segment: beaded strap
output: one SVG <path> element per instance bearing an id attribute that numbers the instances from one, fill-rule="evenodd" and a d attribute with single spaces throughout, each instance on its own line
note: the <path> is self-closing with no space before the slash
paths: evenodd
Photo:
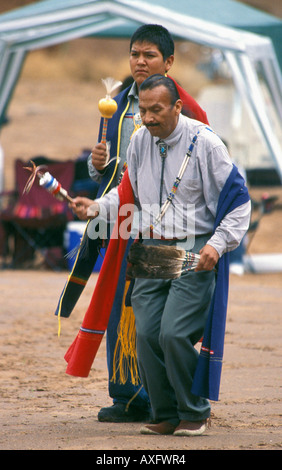
<path id="1" fill-rule="evenodd" d="M 182 265 L 182 271 L 184 272 L 190 270 L 190 269 L 195 267 L 195 262 L 198 263 L 199 259 L 199 255 L 196 254 L 192 252 L 185 250 L 185 258 Z"/>
<path id="2" fill-rule="evenodd" d="M 163 205 L 158 216 L 157 217 L 154 223 L 150 225 L 150 232 L 153 232 L 153 230 L 163 217 L 169 206 L 172 202 L 175 196 L 177 190 L 179 186 L 181 180 L 189 162 L 191 156 L 200 131 L 199 130 L 195 136 L 194 136 L 186 154 L 178 174 L 173 185 L 173 187 L 171 191 Z"/>
<path id="3" fill-rule="evenodd" d="M 161 208 L 160 212 L 155 221 L 155 223 L 150 225 L 149 229 L 151 233 L 152 233 L 157 224 L 158 224 L 172 202 L 184 173 L 186 169 L 193 151 L 196 142 L 200 131 L 199 130 L 195 136 L 194 136 L 186 154 L 178 174 L 173 185 L 172 189 L 165 202 Z M 122 178 L 127 167 L 127 162 L 125 162 L 119 179 L 119 183 L 121 182 Z"/>
<path id="4" fill-rule="evenodd" d="M 118 185 L 120 184 L 124 174 L 128 166 L 126 161 L 125 161 L 122 168 L 118 181 Z"/>

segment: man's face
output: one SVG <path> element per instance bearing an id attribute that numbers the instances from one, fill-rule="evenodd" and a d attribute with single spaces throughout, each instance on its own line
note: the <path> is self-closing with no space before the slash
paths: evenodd
<path id="1" fill-rule="evenodd" d="M 130 53 L 130 67 L 132 76 L 138 87 L 139 87 L 146 78 L 154 74 L 158 73 L 163 75 L 169 70 L 173 63 L 174 57 L 175 56 L 171 56 L 164 61 L 163 57 L 161 53 L 156 45 L 148 42 L 140 42 L 136 41 L 138 42 L 133 43 Z"/>
<path id="2" fill-rule="evenodd" d="M 173 131 L 177 125 L 180 112 L 182 108 L 182 101 L 178 99 L 174 105 L 171 104 L 171 97 L 169 92 L 165 86 L 161 85 L 149 90 L 141 90 L 139 96 L 139 108 L 142 121 L 149 131 L 151 135 L 163 139 L 167 138 Z"/>

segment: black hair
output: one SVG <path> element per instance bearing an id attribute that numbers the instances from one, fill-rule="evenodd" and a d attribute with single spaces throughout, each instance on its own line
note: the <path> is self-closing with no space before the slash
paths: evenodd
<path id="1" fill-rule="evenodd" d="M 167 88 L 171 97 L 171 105 L 174 105 L 176 101 L 180 99 L 180 97 L 176 86 L 172 79 L 161 74 L 156 74 L 152 75 L 146 79 L 144 81 L 140 86 L 139 90 L 140 92 L 146 90 L 150 89 L 150 90 L 158 86 L 163 86 Z"/>
<path id="2" fill-rule="evenodd" d="M 148 42 L 154 44 L 157 46 L 163 57 L 164 61 L 169 57 L 174 54 L 174 42 L 171 35 L 166 28 L 160 25 L 154 24 L 146 24 L 139 27 L 133 34 L 131 38 L 130 45 L 130 50 L 131 52 L 132 45 L 136 42 L 141 42 L 139 43 Z"/>

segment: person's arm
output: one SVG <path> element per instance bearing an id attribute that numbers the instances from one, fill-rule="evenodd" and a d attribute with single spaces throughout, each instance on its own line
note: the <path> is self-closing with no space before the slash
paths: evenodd
<path id="1" fill-rule="evenodd" d="M 115 220 L 119 207 L 119 196 L 117 186 L 110 191 L 102 197 L 97 199 L 90 204 L 87 208 L 87 217 L 97 217 L 98 214 L 101 213 L 106 216 L 109 221 Z"/>
<path id="2" fill-rule="evenodd" d="M 79 196 L 73 199 L 73 200 L 69 205 L 70 208 L 77 217 L 81 220 L 85 220 L 96 217 L 101 211 L 101 205 L 102 207 L 103 214 L 106 214 L 108 219 L 111 220 L 115 217 L 119 206 L 119 197 L 117 188 L 113 188 L 111 191 L 102 197 L 94 200 L 84 197 Z"/>
<path id="3" fill-rule="evenodd" d="M 85 197 L 81 197 L 79 196 L 75 198 L 74 198 L 72 202 L 68 204 L 70 208 L 77 217 L 81 220 L 86 220 L 88 219 L 87 212 L 88 208 L 92 205 L 94 201 L 91 199 Z"/>
<path id="4" fill-rule="evenodd" d="M 240 243 L 248 229 L 250 220 L 251 208 L 251 203 L 248 201 L 234 209 L 224 217 L 212 236 L 200 252 L 201 258 L 196 271 L 205 269 L 212 270 L 220 257 L 226 252 L 234 250 Z M 233 165 L 225 146 L 220 144 L 211 146 L 202 161 L 201 175 L 202 175 L 205 199 L 209 209 L 215 217 L 219 195 L 233 167 Z"/>
<path id="5" fill-rule="evenodd" d="M 99 143 L 92 149 L 92 151 L 88 157 L 87 161 L 88 169 L 89 174 L 92 179 L 98 183 L 101 183 L 102 178 L 106 170 L 105 166 L 108 158 L 108 154 L 107 149 L 105 144 Z"/>
<path id="6" fill-rule="evenodd" d="M 215 231 L 214 235 L 209 239 L 204 247 L 199 253 L 201 257 L 196 269 L 196 271 L 207 270 L 212 270 L 217 263 L 219 258 L 226 252 L 231 251 L 238 247 L 248 229 L 250 220 L 251 208 L 251 203 L 250 201 L 239 206 L 225 216 L 220 224 Z"/>
<path id="7" fill-rule="evenodd" d="M 244 236 L 248 229 L 250 221 L 251 209 L 251 201 L 249 201 L 237 207 L 232 211 L 225 216 L 215 231 L 214 235 L 211 238 L 207 243 L 214 248 L 218 253 L 220 257 L 226 252 L 232 251 L 237 248 L 240 244 Z"/>

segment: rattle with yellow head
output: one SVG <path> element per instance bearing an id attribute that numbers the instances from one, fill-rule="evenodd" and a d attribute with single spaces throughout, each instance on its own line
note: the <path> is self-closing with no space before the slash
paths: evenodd
<path id="1" fill-rule="evenodd" d="M 106 97 L 99 100 L 98 107 L 102 117 L 104 118 L 103 123 L 102 135 L 101 142 L 106 144 L 106 136 L 108 120 L 111 119 L 114 114 L 117 110 L 117 104 L 115 100 L 111 96 L 112 92 L 122 84 L 122 82 L 116 80 L 110 77 L 101 80 L 105 86 L 106 90 Z"/>

